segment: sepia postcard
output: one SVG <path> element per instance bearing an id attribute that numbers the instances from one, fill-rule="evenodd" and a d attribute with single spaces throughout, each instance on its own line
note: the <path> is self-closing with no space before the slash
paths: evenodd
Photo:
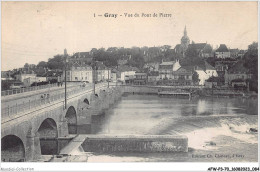
<path id="1" fill-rule="evenodd" d="M 112 1 L 97 2 L 87 1 L 1 1 L 1 171 L 137 171 L 259 171 L 258 146 L 258 1 Z"/>

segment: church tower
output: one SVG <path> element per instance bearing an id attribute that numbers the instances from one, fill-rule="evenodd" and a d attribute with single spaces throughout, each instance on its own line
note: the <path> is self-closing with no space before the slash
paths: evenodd
<path id="1" fill-rule="evenodd" d="M 186 27 L 185 25 L 184 34 L 184 35 L 181 39 L 181 49 L 183 56 L 184 54 L 187 49 L 189 44 L 190 44 L 190 40 L 188 36 L 187 37 L 187 32 Z"/>

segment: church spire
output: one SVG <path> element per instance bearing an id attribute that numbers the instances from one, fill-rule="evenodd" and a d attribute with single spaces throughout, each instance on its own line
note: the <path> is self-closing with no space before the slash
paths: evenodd
<path id="1" fill-rule="evenodd" d="M 185 24 L 184 35 L 185 36 L 187 36 L 187 33 L 186 26 Z"/>

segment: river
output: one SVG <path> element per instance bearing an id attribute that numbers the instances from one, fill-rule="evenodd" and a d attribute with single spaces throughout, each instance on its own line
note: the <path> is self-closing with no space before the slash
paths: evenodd
<path id="1" fill-rule="evenodd" d="M 118 153 L 105 155 L 103 154 L 88 154 L 88 162 L 120 162 L 124 161 L 129 162 L 135 161 L 145 162 L 149 161 L 156 162 L 162 162 L 166 161 L 175 162 L 257 162 L 258 153 L 258 133 L 249 132 L 250 127 L 258 129 L 258 122 L 257 113 L 258 115 L 257 99 L 231 98 L 207 98 L 185 99 L 165 97 L 160 97 L 156 95 L 134 95 L 130 94 L 124 96 L 103 115 L 95 117 L 93 121 L 92 130 L 92 134 L 123 134 L 166 135 L 173 135 L 180 134 L 188 137 L 189 153 L 154 153 L 150 154 L 134 153 Z"/>

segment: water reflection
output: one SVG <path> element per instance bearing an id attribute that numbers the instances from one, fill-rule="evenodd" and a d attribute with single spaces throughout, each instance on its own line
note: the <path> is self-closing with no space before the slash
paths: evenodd
<path id="1" fill-rule="evenodd" d="M 125 134 L 143 134 L 150 133 L 151 129 L 157 127 L 162 127 L 163 121 L 169 118 L 180 119 L 185 121 L 185 117 L 214 116 L 224 116 L 249 115 L 257 115 L 257 100 L 250 99 L 234 98 L 207 98 L 193 99 L 191 100 L 187 99 L 183 99 L 159 97 L 155 95 L 129 95 L 121 98 L 123 99 L 120 101 L 110 109 L 103 115 L 96 116 L 92 116 L 91 133 L 95 134 L 98 133 Z"/>

